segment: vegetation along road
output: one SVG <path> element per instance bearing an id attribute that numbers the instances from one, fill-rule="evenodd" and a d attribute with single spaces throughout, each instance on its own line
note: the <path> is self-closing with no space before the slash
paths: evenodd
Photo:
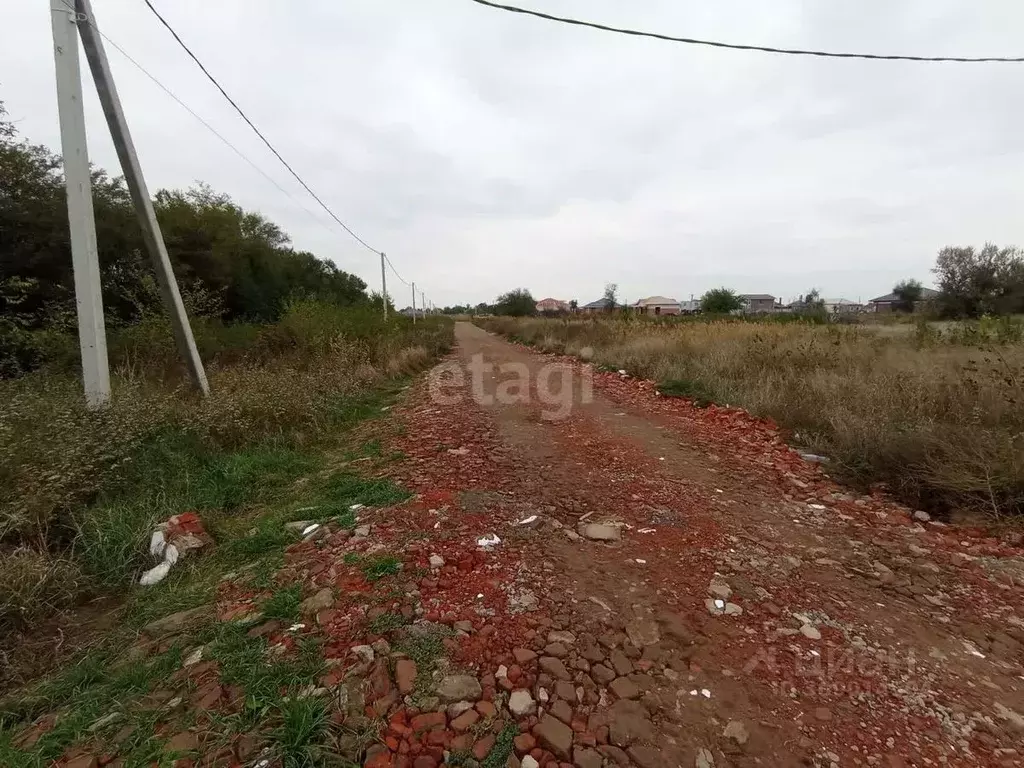
<path id="1" fill-rule="evenodd" d="M 465 322 L 455 324 L 456 348 L 442 367 L 402 392 L 380 418 L 355 429 L 363 448 L 330 454 L 321 472 L 298 482 L 295 499 L 317 487 L 318 502 L 288 507 L 292 540 L 279 560 L 244 558 L 219 578 L 212 601 L 175 613 L 188 599 L 164 597 L 130 649 L 105 658 L 106 676 L 80 663 L 54 682 L 67 698 L 56 702 L 53 687 L 22 703 L 21 719 L 0 742 L 4 765 L 55 757 L 76 768 L 133 759 L 188 765 L 545 766 L 828 766 L 1019 765 L 1024 747 L 1024 562 L 1020 548 L 974 528 L 942 524 L 882 496 L 851 493 L 784 443 L 774 425 L 737 409 L 660 396 L 651 382 L 520 347 Z M 272 529 L 258 525 L 227 546 L 258 552 Z M 337 504 L 357 499 L 364 505 L 338 515 Z"/>

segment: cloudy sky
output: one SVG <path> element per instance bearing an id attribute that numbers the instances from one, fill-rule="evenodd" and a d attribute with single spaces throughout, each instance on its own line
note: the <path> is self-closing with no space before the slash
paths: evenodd
<path id="1" fill-rule="evenodd" d="M 623 37 L 494 11 L 465 0 L 153 0 L 155 4 L 280 151 L 336 213 L 439 305 L 486 300 L 511 287 L 526 286 L 536 295 L 593 301 L 607 282 L 618 282 L 623 299 L 662 293 L 683 299 L 717 285 L 790 298 L 815 286 L 828 297 L 871 299 L 905 276 L 928 281 L 935 252 L 945 244 L 1024 244 L 1024 139 L 1023 64 L 931 64 L 813 59 L 711 49 Z M 297 247 L 308 249 L 377 285 L 380 272 L 374 256 L 339 231 L 255 137 L 139 0 L 94 0 L 100 28 L 291 193 L 291 200 L 252 169 L 113 49 L 108 53 L 151 190 L 206 181 L 285 226 Z M 520 5 L 590 20 L 680 35 L 777 46 L 930 55 L 1023 55 L 1024 6 L 1012 0 L 872 0 L 843 4 L 803 0 L 692 2 L 673 0 L 521 0 Z M 24 136 L 60 150 L 47 0 L 8 2 L 0 38 L 0 95 Z M 93 162 L 116 171 L 116 159 L 91 87 L 87 89 L 87 121 Z"/>

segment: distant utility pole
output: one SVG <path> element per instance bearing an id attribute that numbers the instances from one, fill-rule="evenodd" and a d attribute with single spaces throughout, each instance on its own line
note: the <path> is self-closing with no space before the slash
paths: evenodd
<path id="1" fill-rule="evenodd" d="M 150 256 L 180 354 L 184 359 L 194 385 L 204 396 L 209 393 L 208 381 L 194 339 L 143 175 L 138 157 L 128 128 L 97 25 L 89 0 L 75 0 L 76 13 L 69 21 L 77 26 L 101 104 L 142 231 L 143 239 Z M 59 63 L 62 57 L 77 54 L 77 46 L 68 47 L 67 39 L 74 36 L 60 30 L 55 15 L 53 31 L 58 67 L 58 104 L 69 101 L 67 94 L 61 92 L 71 79 L 60 75 L 61 67 L 78 69 L 78 64 Z M 76 296 L 79 306 L 89 299 L 99 306 L 98 300 L 80 294 Z M 69 216 L 82 216 L 82 210 L 74 211 L 69 203 Z M 72 190 L 69 177 L 68 196 L 81 193 Z M 51 9 L 59 8 L 60 0 L 54 0 Z M 84 119 L 81 134 L 84 149 Z M 86 380 L 87 398 L 90 384 Z M 76 273 L 76 294 L 79 281 Z M 98 279 L 94 287 L 98 290 Z M 62 113 L 62 134 L 64 118 Z"/>
<path id="2" fill-rule="evenodd" d="M 110 384 L 94 213 L 91 192 L 90 168 L 88 159 L 76 20 L 76 13 L 61 0 L 51 0 L 51 14 L 63 162 L 65 177 L 80 347 L 86 404 L 91 409 L 101 408 L 110 400 Z"/>
<path id="3" fill-rule="evenodd" d="M 411 285 L 412 293 L 412 310 L 413 322 L 415 325 L 416 315 L 416 291 L 415 284 L 414 281 Z"/>
<path id="4" fill-rule="evenodd" d="M 420 292 L 421 298 L 421 303 L 424 313 L 425 316 L 426 314 L 426 304 L 425 295 L 423 291 Z"/>
<path id="5" fill-rule="evenodd" d="M 386 276 L 385 263 L 386 257 L 384 252 L 380 253 L 382 288 L 383 310 L 383 316 L 386 322 L 388 314 L 387 299 L 388 299 L 386 283 Z"/>

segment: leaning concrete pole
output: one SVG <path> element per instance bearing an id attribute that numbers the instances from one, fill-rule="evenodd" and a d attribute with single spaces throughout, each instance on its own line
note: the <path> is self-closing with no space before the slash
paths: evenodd
<path id="1" fill-rule="evenodd" d="M 184 359 L 194 386 L 204 395 L 210 394 L 204 367 L 198 353 L 192 332 L 136 152 L 115 86 L 91 4 L 88 0 L 75 0 L 78 16 L 78 28 L 106 119 L 142 230 L 144 241 L 151 258 L 179 351 Z"/>

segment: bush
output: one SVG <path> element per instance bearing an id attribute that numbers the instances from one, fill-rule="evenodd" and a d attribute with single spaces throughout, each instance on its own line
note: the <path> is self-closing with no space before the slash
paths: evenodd
<path id="1" fill-rule="evenodd" d="M 33 334 L 29 331 L 24 329 L 14 322 L 5 318 L 0 318 L 0 379 L 17 377 L 37 367 L 42 360 L 43 352 Z"/>

